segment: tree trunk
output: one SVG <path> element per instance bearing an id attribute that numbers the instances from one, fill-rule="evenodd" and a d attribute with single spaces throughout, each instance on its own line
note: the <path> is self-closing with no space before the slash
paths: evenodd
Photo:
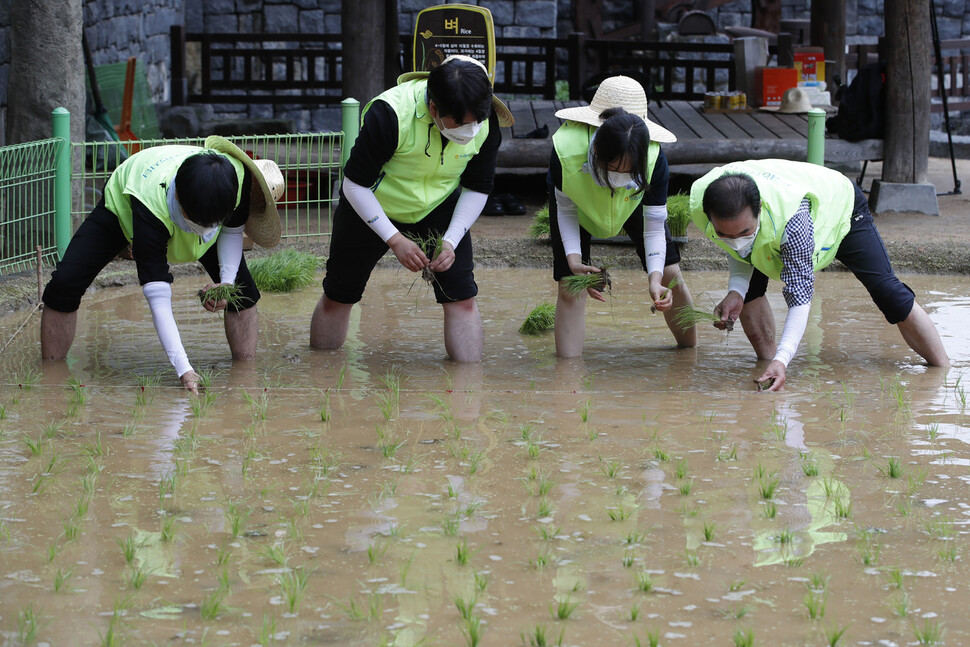
<path id="1" fill-rule="evenodd" d="M 385 38 L 385 7 L 384 0 L 342 0 L 342 52 L 343 94 L 345 98 L 351 97 L 360 101 L 362 106 L 384 90 Z"/>
<path id="2" fill-rule="evenodd" d="M 834 74 L 838 73 L 843 82 L 845 81 L 846 15 L 846 0 L 814 0 L 811 4 L 811 14 L 810 37 L 812 46 L 819 46 L 823 48 L 828 67 L 825 69 L 826 81 L 830 83 Z"/>
<path id="3" fill-rule="evenodd" d="M 887 53 L 885 153 L 882 175 L 882 180 L 888 182 L 921 184 L 926 182 L 928 165 L 930 117 L 931 63 L 930 55 L 931 37 L 928 0 L 885 0 L 885 29 L 887 41 Z"/>
<path id="4" fill-rule="evenodd" d="M 7 92 L 8 102 L 6 139 L 8 144 L 17 144 L 51 137 L 51 112 L 58 107 L 64 107 L 71 112 L 71 136 L 74 141 L 82 141 L 84 137 L 85 103 L 84 69 L 82 46 L 82 0 L 30 0 L 16 3 L 10 9 L 11 24 L 10 37 L 11 66 Z"/>
<path id="5" fill-rule="evenodd" d="M 397 77 L 404 71 L 399 61 L 400 42 L 398 0 L 385 0 L 385 52 L 384 75 L 384 89 L 391 87 L 396 84 Z M 406 58 L 410 58 L 410 46 L 404 52 Z"/>

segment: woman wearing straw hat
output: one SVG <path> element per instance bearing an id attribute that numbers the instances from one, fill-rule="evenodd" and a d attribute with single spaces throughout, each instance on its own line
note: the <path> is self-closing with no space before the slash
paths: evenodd
<path id="1" fill-rule="evenodd" d="M 400 76 L 397 85 L 378 96 L 365 107 L 363 123 L 345 168 L 340 201 L 333 217 L 333 226 L 322 296 L 312 315 L 309 345 L 319 349 L 340 348 L 346 339 L 352 306 L 360 301 L 373 268 L 390 247 L 401 265 L 413 272 L 430 269 L 436 301 L 443 306 L 445 350 L 452 360 L 474 362 L 481 359 L 483 340 L 481 319 L 475 299 L 478 291 L 474 279 L 471 240 L 469 230 L 482 211 L 493 184 L 496 155 L 501 138 L 499 127 L 513 124 L 509 109 L 493 95 L 487 71 L 481 63 L 467 56 L 450 56 L 430 72 L 413 72 Z M 440 237 L 440 249 L 424 249 L 413 240 L 436 241 Z"/>
<path id="2" fill-rule="evenodd" d="M 149 304 L 153 322 L 165 352 L 186 389 L 197 394 L 200 378 L 189 363 L 172 311 L 172 276 L 168 262 L 200 261 L 215 284 L 237 284 L 242 295 L 237 303 L 207 302 L 203 304 L 208 311 L 226 310 L 224 326 L 233 359 L 254 359 L 257 340 L 257 290 L 242 255 L 243 231 L 259 246 L 274 247 L 281 237 L 281 224 L 275 202 L 283 193 L 283 177 L 277 165 L 269 160 L 253 161 L 246 153 L 221 136 L 208 137 L 203 147 L 175 145 L 147 148 L 129 157 L 107 180 L 103 198 L 77 230 L 44 291 L 41 330 L 43 360 L 64 360 L 73 341 L 81 297 L 101 270 L 130 242 L 142 290 Z"/>
<path id="3" fill-rule="evenodd" d="M 696 328 L 682 328 L 673 321 L 674 309 L 693 303 L 679 268 L 679 252 L 671 240 L 666 221 L 668 166 L 659 144 L 677 141 L 674 135 L 648 119 L 648 103 L 642 86 L 631 77 L 616 76 L 603 79 L 589 106 L 569 108 L 558 111 L 555 116 L 567 120 L 553 137 L 554 146 L 547 178 L 554 263 L 554 278 L 559 284 L 555 323 L 556 352 L 562 358 L 582 355 L 585 333 L 585 307 L 587 294 L 600 301 L 605 300 L 600 291 L 592 288 L 578 295 L 571 294 L 561 281 L 566 276 L 599 272 L 600 268 L 590 265 L 590 241 L 592 236 L 609 238 L 624 230 L 633 240 L 643 268 L 648 274 L 650 295 L 653 307 L 662 312 L 679 347 L 690 347 L 696 344 Z"/>

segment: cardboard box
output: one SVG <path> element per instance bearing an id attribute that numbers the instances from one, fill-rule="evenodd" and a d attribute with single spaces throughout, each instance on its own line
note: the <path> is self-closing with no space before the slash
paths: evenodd
<path id="1" fill-rule="evenodd" d="M 822 48 L 816 48 L 807 47 L 805 48 L 796 48 L 794 54 L 794 64 L 795 68 L 798 72 L 798 83 L 816 81 L 820 82 L 825 80 L 825 73 L 824 75 L 825 63 L 824 52 Z"/>
<path id="2" fill-rule="evenodd" d="M 798 72 L 793 68 L 763 67 L 757 69 L 758 86 L 761 90 L 759 101 L 759 106 L 779 106 L 785 91 L 790 88 L 798 86 Z"/>

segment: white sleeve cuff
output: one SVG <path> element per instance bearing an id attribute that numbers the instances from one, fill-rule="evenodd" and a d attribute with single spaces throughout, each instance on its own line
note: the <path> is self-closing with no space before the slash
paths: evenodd
<path id="1" fill-rule="evenodd" d="M 810 303 L 789 308 L 786 318 L 781 339 L 778 344 L 774 360 L 779 361 L 787 367 L 795 353 L 806 328 L 810 309 Z"/>
<path id="2" fill-rule="evenodd" d="M 754 268 L 751 264 L 745 263 L 731 256 L 728 257 L 729 269 L 729 280 L 728 291 L 735 291 L 743 297 L 745 297 L 747 293 Z"/>
<path id="3" fill-rule="evenodd" d="M 345 177 L 342 186 L 345 196 L 360 218 L 385 242 L 399 231 L 387 216 L 373 192 L 370 188 L 359 185 Z"/>
<path id="4" fill-rule="evenodd" d="M 172 294 L 171 285 L 163 281 L 153 281 L 143 285 L 143 293 L 147 300 L 152 316 L 154 326 L 163 347 L 179 377 L 189 371 L 193 370 L 187 358 L 174 317 L 171 301 Z"/>
<path id="5" fill-rule="evenodd" d="M 487 194 L 462 188 L 459 198 L 456 204 L 450 224 L 443 237 L 447 241 L 455 248 L 464 236 L 470 229 L 481 213 L 488 198 Z"/>
<path id="6" fill-rule="evenodd" d="M 645 206 L 643 210 L 644 218 L 644 242 L 647 270 L 648 275 L 657 272 L 663 273 L 666 262 L 665 256 L 666 252 L 666 238 L 664 225 L 667 218 L 667 210 L 665 205 L 656 205 L 654 206 Z"/>
<path id="7" fill-rule="evenodd" d="M 555 194 L 557 210 L 557 219 L 561 239 L 567 256 L 571 254 L 581 255 L 580 230 L 578 215 L 578 206 L 562 191 L 555 189 Z"/>
<path id="8" fill-rule="evenodd" d="M 231 284 L 235 282 L 242 255 L 244 226 L 234 227 L 235 228 L 222 227 L 216 244 L 219 264 L 220 282 Z"/>

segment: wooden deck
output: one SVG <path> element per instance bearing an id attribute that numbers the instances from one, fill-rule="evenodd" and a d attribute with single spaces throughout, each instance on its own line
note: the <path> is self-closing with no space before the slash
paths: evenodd
<path id="1" fill-rule="evenodd" d="M 805 161 L 807 152 L 808 115 L 790 115 L 761 111 L 742 113 L 704 113 L 700 103 L 681 101 L 651 102 L 650 111 L 651 119 L 674 133 L 679 140 L 675 143 L 662 145 L 669 164 L 718 164 L 747 159 L 779 158 Z M 585 104 L 578 101 L 509 101 L 508 105 L 517 121 L 512 128 L 503 129 L 503 141 L 498 154 L 497 166 L 501 169 L 528 167 L 546 168 L 552 148 L 551 137 L 561 123 L 554 113 L 561 108 Z M 859 142 L 849 142 L 827 135 L 824 161 L 834 163 L 882 159 L 883 140 L 866 140 Z M 549 139 L 516 139 L 544 125 L 549 125 Z"/>

